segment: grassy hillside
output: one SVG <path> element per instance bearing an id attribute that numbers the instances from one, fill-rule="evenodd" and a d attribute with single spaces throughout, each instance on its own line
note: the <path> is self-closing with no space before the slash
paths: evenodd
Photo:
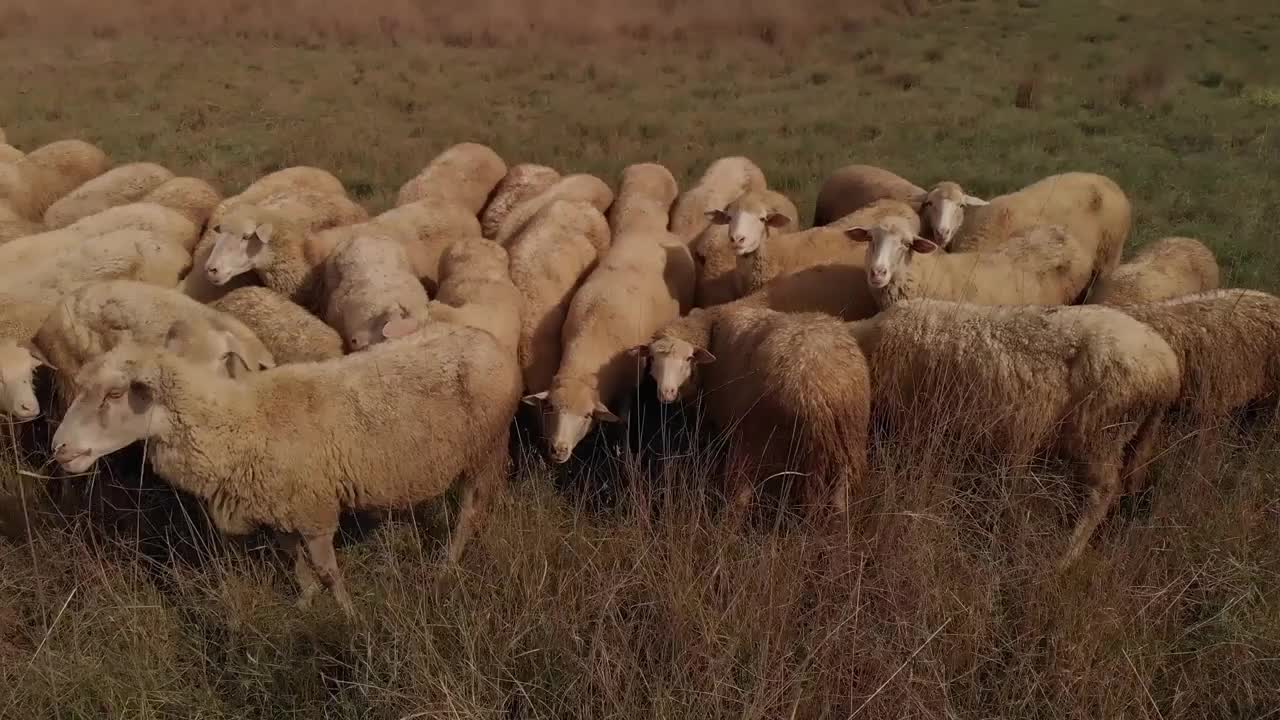
<path id="1" fill-rule="evenodd" d="M 1064 467 L 958 469 L 913 454 L 909 437 L 876 449 L 877 485 L 884 487 L 882 536 L 874 550 L 837 535 L 797 529 L 732 531 L 719 525 L 706 462 L 664 458 L 653 475 L 600 456 L 599 471 L 566 490 L 536 463 L 519 477 L 457 572 L 442 571 L 439 549 L 404 522 L 350 537 L 338 557 L 363 618 L 348 625 L 329 602 L 298 613 L 290 574 L 265 538 L 226 543 L 207 530 L 197 504 L 176 502 L 160 482 L 133 478 L 110 494 L 109 523 L 37 518 L 12 497 L 4 501 L 8 526 L 36 523 L 30 540 L 0 541 L 0 717 L 255 718 L 315 717 L 600 718 L 1265 718 L 1280 708 L 1280 508 L 1273 430 L 1248 435 L 1207 433 L 1200 453 L 1188 441 L 1161 458 L 1150 493 L 1129 502 L 1101 531 L 1077 569 L 1060 578 L 1050 572 L 1076 501 Z M 639 4 L 528 2 L 518 19 L 492 14 L 505 3 L 383 1 L 358 14 L 333 1 L 269 11 L 228 1 L 186 5 L 165 1 L 112 9 L 72 0 L 30 4 L 0 0 L 0 124 L 19 148 L 77 135 L 98 143 L 118 161 L 149 160 L 216 181 L 229 194 L 263 173 L 292 164 L 332 169 L 372 211 L 389 206 L 399 185 L 445 146 L 467 139 L 490 144 L 511 163 L 532 161 L 615 180 L 625 164 L 657 159 L 687 183 L 717 156 L 747 154 L 809 215 L 822 176 L 846 162 L 878 163 L 922 183 L 954 178 L 980 196 L 1002 193 L 1051 173 L 1074 169 L 1104 172 L 1124 186 L 1135 206 L 1134 246 L 1170 234 L 1198 236 L 1217 252 L 1229 285 L 1280 290 L 1274 229 L 1280 201 L 1280 5 L 1262 0 L 1057 2 L 1049 0 L 801 4 Z M 623 498 L 603 507 L 585 497 L 607 479 Z"/>

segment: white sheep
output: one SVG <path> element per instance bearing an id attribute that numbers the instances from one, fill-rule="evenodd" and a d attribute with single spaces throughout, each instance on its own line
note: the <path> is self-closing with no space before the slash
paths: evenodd
<path id="1" fill-rule="evenodd" d="M 428 295 L 414 274 L 408 258 L 400 244 L 388 236 L 375 234 L 348 239 L 340 244 L 327 259 L 324 266 L 324 285 L 327 296 L 324 318 L 329 325 L 337 329 L 351 351 L 363 350 L 388 338 L 384 330 L 391 321 L 404 320 L 419 324 L 427 319 Z"/>
<path id="2" fill-rule="evenodd" d="M 344 344 L 338 332 L 305 309 L 269 288 L 249 286 L 236 289 L 208 304 L 214 309 L 232 316 L 252 330 L 278 363 L 312 362 L 341 357 L 344 353 Z"/>
<path id="3" fill-rule="evenodd" d="M 535 393 L 548 389 L 559 365 L 561 352 L 561 330 L 573 295 L 612 241 L 607 223 L 600 209 L 585 201 L 555 200 L 540 210 L 509 245 L 511 279 L 523 298 L 522 326 L 519 345 L 519 358 L 527 393 Z"/>
<path id="4" fill-rule="evenodd" d="M 39 221 L 52 203 L 82 184 L 106 171 L 110 163 L 105 153 L 89 143 L 78 140 L 63 140 L 44 145 L 12 163 L 0 163 L 0 200 L 8 200 L 17 214 L 27 220 Z"/>
<path id="5" fill-rule="evenodd" d="M 1180 237 L 1167 237 L 1147 244 L 1093 288 L 1088 302 L 1109 305 L 1130 305 L 1157 301 L 1217 289 L 1220 281 L 1220 271 L 1213 252 L 1202 243 L 1192 238 Z"/>
<path id="6" fill-rule="evenodd" d="M 113 207 L 137 201 L 163 183 L 175 177 L 167 168 L 156 164 L 142 162 L 118 166 L 82 184 L 50 205 L 43 215 L 45 225 L 51 229 L 64 227 L 80 219 Z"/>
<path id="7" fill-rule="evenodd" d="M 944 248 L 948 248 L 952 240 L 963 224 L 966 208 L 974 208 L 986 206 L 988 202 L 980 198 L 967 194 L 958 183 L 951 181 L 942 181 L 937 183 L 928 191 L 917 195 L 907 200 L 920 215 L 923 227 L 928 228 L 932 240 Z"/>
<path id="8" fill-rule="evenodd" d="M 738 156 L 719 158 L 711 164 L 694 185 L 679 196 L 671 209 L 669 229 L 687 243 L 693 243 L 710 224 L 707 213 L 714 210 L 722 209 L 734 200 L 752 190 L 761 191 L 767 189 L 767 182 L 761 169 L 749 158 Z"/>
<path id="9" fill-rule="evenodd" d="M 611 188 L 599 178 L 585 174 L 575 174 L 564 177 L 539 194 L 515 206 L 502 223 L 495 240 L 510 250 L 513 242 L 542 210 L 557 201 L 585 202 L 591 205 L 600 213 L 605 213 L 613 202 L 614 194 Z"/>
<path id="10" fill-rule="evenodd" d="M 31 236 L 0 246 L 0 288 L 12 292 L 57 296 L 91 280 L 132 279 L 172 288 L 191 265 L 191 255 L 181 248 L 145 230 L 125 229 L 110 232 L 88 240 L 73 234 L 46 241 L 40 236 Z"/>
<path id="11" fill-rule="evenodd" d="M 467 142 L 452 146 L 433 159 L 422 172 L 405 183 L 398 192 L 396 205 L 403 205 L 428 200 L 438 204 L 452 204 L 465 209 L 473 216 L 479 215 L 494 189 L 507 173 L 506 163 L 489 147 L 475 143 Z"/>
<path id="12" fill-rule="evenodd" d="M 7 416 L 19 420 L 29 420 L 39 416 L 41 409 L 35 390 L 35 374 L 38 368 L 49 365 L 48 361 L 30 339 L 53 307 L 48 302 L 28 302 L 0 293 L 0 418 Z"/>
<path id="13" fill-rule="evenodd" d="M 813 226 L 824 226 L 836 221 L 879 200 L 888 199 L 919 204 L 926 193 L 922 188 L 892 172 L 872 165 L 855 164 L 842 167 L 831 173 L 821 185 L 816 202 Z"/>
<path id="14" fill-rule="evenodd" d="M 1117 310 L 1095 306 L 986 306 L 945 301 L 915 299 L 898 303 L 873 318 L 849 324 L 871 363 L 874 412 L 900 437 L 951 437 L 969 449 L 1004 451 L 1020 461 L 1050 448 L 1077 462 L 1089 492 L 1088 506 L 1081 514 L 1059 567 L 1073 563 L 1125 487 L 1141 482 L 1165 413 L 1178 396 L 1180 366 L 1177 355 L 1157 332 Z"/>
<path id="15" fill-rule="evenodd" d="M 309 604 L 322 584 L 349 615 L 354 610 L 337 564 L 332 541 L 342 511 L 404 508 L 437 498 L 456 487 L 461 505 L 448 545 L 447 560 L 456 563 L 505 480 L 509 428 L 519 398 L 520 380 L 517 364 L 487 334 L 473 329 L 438 325 L 367 351 L 328 361 L 289 365 L 237 379 L 225 378 L 171 354 L 130 344 L 118 347 L 83 369 L 78 380 L 81 390 L 53 437 L 55 459 L 68 472 L 83 473 L 99 458 L 143 439 L 148 442 L 148 462 L 163 479 L 203 500 L 216 527 L 229 534 L 245 534 L 260 526 L 274 528 L 294 557 L 302 604 Z"/>
<path id="16" fill-rule="evenodd" d="M 517 357 L 521 334 L 524 300 L 511 278 L 509 253 L 495 242 L 479 238 L 453 243 L 440 259 L 440 283 L 438 293 L 428 306 L 428 315 L 431 321 L 464 325 L 488 332 L 513 358 Z M 389 329 L 393 336 L 405 335 L 405 330 Z"/>
<path id="17" fill-rule="evenodd" d="M 526 163 L 512 166 L 494 190 L 480 217 L 483 237 L 489 239 L 496 239 L 502 224 L 516 206 L 536 196 L 549 188 L 561 179 L 560 173 L 552 168 L 542 165 Z"/>
<path id="18" fill-rule="evenodd" d="M 628 232 L 663 233 L 667 231 L 671 207 L 678 194 L 677 182 L 668 169 L 658 163 L 640 163 L 628 166 L 623 171 L 616 199 L 608 209 L 607 217 L 613 237 L 618 237 Z"/>
<path id="19" fill-rule="evenodd" d="M 992 250 L 957 253 L 938 252 L 939 245 L 920 236 L 920 218 L 906 203 L 882 200 L 852 218 L 877 207 L 883 210 L 877 216 L 850 226 L 844 232 L 853 243 L 866 243 L 867 284 L 879 308 L 885 308 L 907 299 L 922 298 L 963 301 L 986 305 L 1009 304 L 1072 304 L 1083 300 L 1093 271 L 1093 255 L 1061 226 L 1033 226 L 1022 230 Z"/>
<path id="20" fill-rule="evenodd" d="M 207 223 L 216 207 L 223 199 L 220 191 L 206 181 L 192 177 L 175 177 L 161 184 L 142 197 L 141 201 L 145 203 L 154 203 L 180 212 L 201 229 Z"/>
<path id="21" fill-rule="evenodd" d="M 696 253 L 701 259 L 699 279 L 701 307 L 708 307 L 739 298 L 756 291 L 777 275 L 820 261 L 833 260 L 849 254 L 843 243 L 831 242 L 829 232 L 819 227 L 798 234 L 797 209 L 789 199 L 774 190 L 748 192 L 724 208 L 709 211 L 707 215 L 712 224 L 696 242 Z"/>

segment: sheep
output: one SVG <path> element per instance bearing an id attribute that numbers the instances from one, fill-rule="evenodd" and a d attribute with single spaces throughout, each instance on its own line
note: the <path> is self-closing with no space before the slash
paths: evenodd
<path id="1" fill-rule="evenodd" d="M 430 199 L 435 203 L 452 204 L 465 209 L 473 216 L 479 216 L 492 192 L 508 171 L 505 162 L 489 147 L 475 143 L 467 142 L 452 146 L 439 155 L 419 174 L 405 183 L 399 190 L 396 205 L 404 205 Z"/>
<path id="2" fill-rule="evenodd" d="M 675 179 L 668 169 L 657 163 L 641 163 L 628 166 L 623 171 L 617 197 L 608 210 L 607 217 L 612 235 L 617 238 L 627 232 L 666 233 L 671 206 L 678 194 L 678 187 Z"/>
<path id="3" fill-rule="evenodd" d="M 325 322 L 337 329 L 351 352 L 363 350 L 386 339 L 384 329 L 391 321 L 405 319 L 419 324 L 427 318 L 428 295 L 413 273 L 407 256 L 400 244 L 386 235 L 368 235 L 346 240 L 335 249 L 324 264 L 324 286 L 328 295 L 324 317 Z"/>
<path id="4" fill-rule="evenodd" d="M 1179 357 L 1182 373 L 1177 408 L 1187 412 L 1198 421 L 1212 423 L 1220 421 L 1232 412 L 1263 404 L 1274 406 L 1280 397 L 1280 297 L 1260 291 L 1239 289 L 1222 289 L 1192 294 L 1156 302 L 1122 306 L 1116 309 L 1151 328 L 1165 339 Z"/>
<path id="5" fill-rule="evenodd" d="M 117 230 L 132 229 L 148 231 L 189 253 L 193 252 L 201 234 L 202 224 L 194 219 L 200 214 L 197 208 L 178 209 L 152 201 L 144 201 L 114 207 L 84 218 L 58 230 L 43 234 L 46 240 L 62 235 L 79 237 L 88 240 Z"/>
<path id="6" fill-rule="evenodd" d="M 960 253 L 935 252 L 940 246 L 920 236 L 920 219 L 905 203 L 881 200 L 866 210 L 883 209 L 873 218 L 858 221 L 843 231 L 852 243 L 867 243 L 865 266 L 868 286 L 879 308 L 886 308 L 903 300 L 920 297 L 971 302 L 986 305 L 1009 304 L 1071 304 L 1083 299 L 1088 288 L 1093 267 L 1092 253 L 1081 246 L 1062 226 L 1032 226 L 1017 232 L 1003 244 L 991 250 Z"/>
<path id="7" fill-rule="evenodd" d="M 547 166 L 527 163 L 511 167 L 503 179 L 499 182 L 481 215 L 482 236 L 487 239 L 496 239 L 502 224 L 516 206 L 536 196 L 549 188 L 561 179 L 559 172 Z"/>
<path id="8" fill-rule="evenodd" d="M 20 215 L 9 200 L 0 198 L 0 246 L 13 240 L 42 232 L 43 226 L 39 223 L 26 219 Z"/>
<path id="9" fill-rule="evenodd" d="M 203 500 L 216 527 L 227 534 L 245 534 L 262 525 L 275 529 L 294 556 L 301 606 L 310 604 L 322 583 L 349 616 L 354 610 L 336 562 L 332 540 L 343 510 L 379 510 L 419 504 L 457 488 L 461 506 L 448 543 L 447 560 L 455 565 L 486 514 L 493 495 L 501 492 L 509 458 L 507 451 L 509 427 L 519 400 L 519 369 L 487 334 L 470 328 L 435 326 L 370 350 L 327 361 L 289 365 L 236 379 L 226 378 L 163 351 L 125 343 L 83 368 L 76 384 L 82 388 L 53 437 L 54 458 L 67 472 L 84 473 L 98 458 L 142 439 L 148 442 L 148 462 L 163 479 Z"/>
<path id="10" fill-rule="evenodd" d="M 1220 281 L 1219 267 L 1212 251 L 1202 243 L 1192 238 L 1180 237 L 1167 237 L 1148 244 L 1093 288 L 1089 302 L 1117 306 L 1154 302 L 1180 296 L 1217 289 Z"/>
<path id="11" fill-rule="evenodd" d="M 963 224 L 965 217 L 965 209 L 981 207 L 988 205 L 988 201 L 967 194 L 958 183 L 951 181 L 939 181 L 927 192 L 923 191 L 906 200 L 919 215 L 923 226 L 929 229 L 929 238 L 944 248 L 948 248 L 952 240 Z"/>
<path id="12" fill-rule="evenodd" d="M 131 229 L 114 230 L 89 241 L 73 234 L 46 241 L 40 236 L 31 236 L 0 246 L 0 288 L 9 291 L 56 298 L 85 282 L 110 279 L 131 279 L 172 288 L 191 265 L 191 256 L 184 249 L 166 241 L 150 231 Z"/>
<path id="13" fill-rule="evenodd" d="M 954 238 L 949 240 L 939 233 L 940 243 L 955 253 L 996 249 L 1019 231 L 1038 225 L 1061 225 L 1093 258 L 1092 269 L 1095 282 L 1109 276 L 1118 265 L 1131 228 L 1132 211 L 1130 202 L 1121 188 L 1109 178 L 1094 173 L 1069 172 L 1047 177 L 1013 193 L 999 196 L 965 214 L 964 220 Z"/>
<path id="14" fill-rule="evenodd" d="M 877 201 L 887 199 L 919 204 L 926 193 L 922 188 L 894 173 L 876 166 L 855 164 L 839 168 L 828 176 L 821 186 L 817 197 L 813 222 L 814 227 L 827 225 Z"/>
<path id="15" fill-rule="evenodd" d="M 293 166 L 269 174 L 253 182 L 237 195 L 225 199 L 215 208 L 208 222 L 215 225 L 234 207 L 244 204 L 258 204 L 272 196 L 290 192 L 310 192 L 346 196 L 346 190 L 339 179 L 324 169 L 307 166 Z"/>
<path id="16" fill-rule="evenodd" d="M 308 246 L 313 234 L 328 228 L 368 220 L 367 211 L 344 195 L 301 191 L 288 191 L 268 197 L 258 203 L 237 205 L 209 229 L 214 241 L 202 266 L 198 266 L 211 285 L 224 287 L 240 275 L 252 273 L 266 286 L 307 307 L 316 301 L 316 282 L 323 259 L 310 254 Z M 201 248 L 197 247 L 195 262 L 199 262 Z"/>
<path id="17" fill-rule="evenodd" d="M 233 317 L 248 327 L 259 339 L 278 363 L 314 362 L 340 357 L 344 354 L 344 344 L 338 332 L 294 302 L 267 288 L 250 286 L 236 289 L 210 303 L 210 307 Z"/>
<path id="18" fill-rule="evenodd" d="M 14 297 L 0 291 L 0 417 L 7 416 L 19 420 L 29 420 L 39 416 L 41 409 L 35 390 L 35 374 L 38 368 L 48 366 L 49 362 L 30 340 L 52 308 L 50 302 L 31 302 L 19 297 Z"/>
<path id="19" fill-rule="evenodd" d="M 619 422 L 619 415 L 610 411 L 609 405 L 621 400 L 626 407 L 644 372 L 637 364 L 638 352 L 655 332 L 690 309 L 695 288 L 696 271 L 688 248 L 681 239 L 663 229 L 656 232 L 628 232 L 617 239 L 573 296 L 562 329 L 562 361 L 548 390 L 527 394 L 523 401 L 542 410 L 551 461 L 564 464 L 595 422 Z M 635 224 L 651 228 L 661 218 L 652 216 Z M 666 219 L 666 211 L 650 213 Z"/>
<path id="20" fill-rule="evenodd" d="M 8 199 L 15 213 L 28 220 L 39 221 L 51 204 L 77 187 L 107 170 L 109 161 L 105 153 L 89 143 L 78 140 L 63 140 L 44 145 L 12 163 L 0 164 L 0 199 Z"/>
<path id="21" fill-rule="evenodd" d="M 1177 354 L 1156 331 L 1118 310 L 1096 306 L 988 306 L 929 299 L 900 301 L 875 317 L 848 325 L 869 359 L 874 381 L 872 403 L 877 415 L 893 429 L 908 435 L 925 428 L 961 439 L 972 447 L 996 449 L 1023 459 L 1050 448 L 1079 463 L 1090 496 L 1058 567 L 1064 569 L 1075 561 L 1124 488 L 1140 483 L 1164 417 L 1178 395 L 1180 368 Z"/>
<path id="22" fill-rule="evenodd" d="M 161 184 L 142 197 L 143 203 L 154 203 L 180 212 L 195 225 L 202 230 L 212 215 L 214 209 L 223 199 L 220 192 L 206 181 L 192 177 L 175 177 Z"/>
<path id="23" fill-rule="evenodd" d="M 671 209 L 669 230 L 690 244 L 711 224 L 706 214 L 713 210 L 722 209 L 732 201 L 752 190 L 761 191 L 768 187 L 762 170 L 748 158 L 739 156 L 719 158 L 709 166 L 694 186 L 680 195 Z"/>
<path id="24" fill-rule="evenodd" d="M 555 201 L 579 201 L 588 203 L 601 213 L 606 212 L 613 202 L 614 194 L 607 184 L 593 176 L 585 174 L 575 174 L 564 177 L 548 188 L 534 197 L 515 206 L 502 223 L 495 240 L 510 250 L 517 237 L 521 235 L 532 222 L 533 218 Z"/>
<path id="25" fill-rule="evenodd" d="M 137 201 L 163 183 L 174 178 L 174 174 L 162 166 L 152 163 L 131 163 L 116 167 L 86 182 L 51 204 L 43 215 L 45 226 L 52 229 L 64 227 L 78 220 L 115 206 Z"/>
<path id="26" fill-rule="evenodd" d="M 560 361 L 562 326 L 574 293 L 609 245 L 611 238 L 606 220 L 598 208 L 586 201 L 555 200 L 540 210 L 508 247 L 511 279 L 524 300 L 518 356 L 527 394 L 548 390 Z"/>
<path id="27" fill-rule="evenodd" d="M 797 209 L 789 199 L 776 191 L 750 191 L 722 209 L 715 209 L 706 213 L 713 226 L 697 241 L 702 262 L 700 276 L 701 297 L 707 307 L 738 298 L 756 291 L 772 278 L 813 260 L 833 258 L 849 254 L 844 243 L 830 241 L 831 234 L 818 228 L 797 235 Z M 770 239 L 772 229 L 784 233 L 786 240 Z M 814 246 L 814 240 L 829 239 Z"/>
<path id="28" fill-rule="evenodd" d="M 24 157 L 25 153 L 18 149 L 0 140 L 0 163 L 13 163 Z"/>
<path id="29" fill-rule="evenodd" d="M 235 318 L 191 299 L 176 290 L 128 280 L 112 280 L 88 283 L 62 297 L 34 335 L 34 345 L 55 369 L 55 396 L 64 410 L 77 392 L 76 378 L 80 369 L 93 359 L 127 340 L 148 347 L 166 346 L 193 362 L 200 362 L 215 370 L 236 371 L 235 366 L 227 367 L 225 355 L 233 350 L 253 372 L 276 366 L 275 358 L 250 328 Z"/>
<path id="30" fill-rule="evenodd" d="M 524 300 L 511 278 L 509 253 L 494 241 L 476 238 L 453 243 L 443 254 L 440 263 L 441 280 L 438 293 L 429 304 L 427 313 L 432 321 L 469 326 L 489 333 L 513 358 L 517 357 L 521 334 Z M 389 331 L 395 336 L 402 334 L 393 327 Z"/>

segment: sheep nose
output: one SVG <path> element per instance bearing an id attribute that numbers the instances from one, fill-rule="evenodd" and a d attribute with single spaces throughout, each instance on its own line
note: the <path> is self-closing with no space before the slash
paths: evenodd
<path id="1" fill-rule="evenodd" d="M 567 461 L 567 460 L 571 454 L 571 450 L 567 445 L 561 444 L 556 444 L 552 450 L 552 460 L 558 464 Z"/>
<path id="2" fill-rule="evenodd" d="M 28 417 L 36 414 L 36 406 L 32 403 L 22 403 L 19 408 L 23 415 Z"/>
<path id="3" fill-rule="evenodd" d="M 663 403 L 671 403 L 676 399 L 677 391 L 674 389 L 664 388 L 659 390 L 659 400 Z"/>

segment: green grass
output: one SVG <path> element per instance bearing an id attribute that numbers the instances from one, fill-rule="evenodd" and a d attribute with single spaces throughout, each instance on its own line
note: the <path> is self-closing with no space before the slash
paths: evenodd
<path id="1" fill-rule="evenodd" d="M 111 523 L 40 519 L 31 537 L 0 544 L 0 717 L 257 718 L 313 717 L 722 718 L 762 717 L 1265 718 L 1280 709 L 1280 506 L 1272 433 L 1210 443 L 1206 458 L 1178 450 L 1161 459 L 1150 494 L 1128 503 L 1102 530 L 1079 567 L 1060 579 L 1047 570 L 1069 527 L 1073 496 L 1055 467 L 975 478 L 878 448 L 886 526 L 876 551 L 821 532 L 732 532 L 719 524 L 705 464 L 663 459 L 656 480 L 611 465 L 566 491 L 536 466 L 520 475 L 458 572 L 443 571 L 438 548 L 400 524 L 349 541 L 339 555 L 363 618 L 347 625 L 330 604 L 295 612 L 290 572 L 255 540 L 224 543 L 206 530 L 197 506 L 176 503 L 160 483 L 115 492 Z M 506 35 L 469 16 L 440 31 L 405 20 L 405 35 L 308 17 L 293 27 L 227 14 L 211 38 L 126 13 L 123 20 L 56 0 L 46 21 L 32 13 L 0 42 L 0 124 L 22 149 L 73 135 L 99 143 L 117 161 L 150 160 L 215 181 L 229 194 L 267 171 L 300 163 L 332 169 L 372 211 L 389 206 L 399 185 L 447 145 L 468 139 L 490 144 L 505 158 L 615 179 L 627 163 L 660 160 L 687 184 L 715 157 L 746 153 L 809 215 L 822 176 L 846 162 L 874 162 L 922 183 L 954 178 L 979 195 L 995 195 L 1065 169 L 1100 171 L 1120 182 L 1136 208 L 1132 247 L 1171 234 L 1199 237 L 1217 253 L 1228 285 L 1280 290 L 1273 229 L 1280 206 L 1280 138 L 1274 104 L 1280 7 L 1266 0 L 1046 2 L 906 2 L 814 35 L 780 20 L 681 34 L 655 20 L 577 47 L 558 36 Z M 582 495 L 606 479 L 622 486 L 622 500 L 601 509 Z"/>

